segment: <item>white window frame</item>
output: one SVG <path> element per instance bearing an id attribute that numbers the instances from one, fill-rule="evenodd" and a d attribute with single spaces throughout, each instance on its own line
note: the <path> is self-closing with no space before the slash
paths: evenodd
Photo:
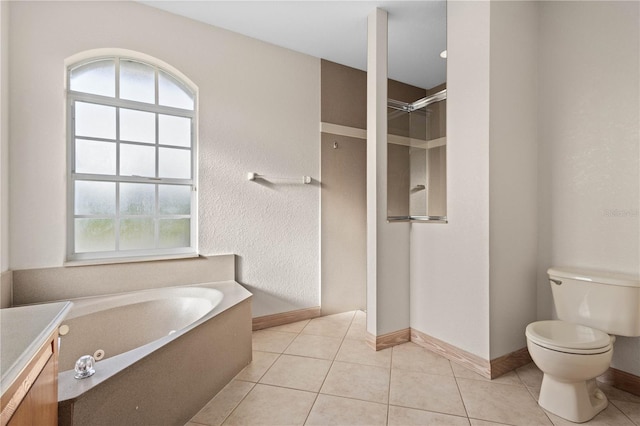
<path id="1" fill-rule="evenodd" d="M 198 256 L 198 249 L 197 150 L 197 113 L 198 103 L 197 90 L 173 72 L 162 66 L 145 59 L 122 55 L 102 55 L 84 59 L 67 66 L 66 73 L 67 177 L 67 258 L 66 265 L 82 264 L 111 263 L 192 257 Z M 159 237 L 158 232 L 158 198 L 159 184 L 191 186 L 191 207 L 189 215 L 161 215 L 162 219 L 190 218 L 190 247 L 119 250 L 119 219 L 127 215 L 120 215 L 119 182 L 155 184 L 155 207 L 153 215 L 155 227 L 154 237 L 157 243 Z M 183 149 L 191 151 L 191 178 L 187 179 L 133 176 L 119 176 L 120 166 L 120 147 L 122 142 L 131 145 L 149 146 L 151 144 L 120 140 L 120 125 L 118 112 L 120 108 L 142 111 L 156 114 L 155 150 L 155 160 L 156 176 L 158 176 L 159 158 L 159 148 Z M 115 140 L 81 136 L 85 140 L 114 142 L 116 146 L 116 175 L 108 175 L 75 173 L 75 106 L 77 102 L 90 103 L 116 107 L 116 135 Z M 115 214 L 102 216 L 114 220 L 116 246 L 114 251 L 88 252 L 75 252 L 75 218 L 102 218 L 98 215 L 75 215 L 75 185 L 76 181 L 116 182 L 116 197 Z M 71 90 L 70 78 L 72 70 L 80 66 L 100 60 L 115 60 L 115 97 L 91 94 Z M 155 104 L 129 100 L 119 98 L 120 69 L 120 60 L 139 62 L 154 69 L 155 81 Z M 158 114 L 191 118 L 191 144 L 190 148 L 159 144 Z M 160 105 L 158 101 L 159 91 L 159 70 L 169 75 L 194 96 L 194 106 L 192 110 Z"/>

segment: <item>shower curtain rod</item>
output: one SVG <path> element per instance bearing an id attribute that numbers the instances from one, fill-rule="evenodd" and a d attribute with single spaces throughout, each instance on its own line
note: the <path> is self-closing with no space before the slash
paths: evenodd
<path id="1" fill-rule="evenodd" d="M 412 112 L 419 109 L 423 108 L 431 104 L 447 99 L 447 89 L 444 89 L 434 94 L 417 100 L 412 103 L 407 103 L 391 99 L 388 99 L 388 107 L 395 109 L 401 110 L 407 112 Z"/>

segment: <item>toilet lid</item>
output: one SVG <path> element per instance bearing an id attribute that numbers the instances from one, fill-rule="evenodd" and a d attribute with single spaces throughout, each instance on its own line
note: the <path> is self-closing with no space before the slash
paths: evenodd
<path id="1" fill-rule="evenodd" d="M 557 349 L 566 349 L 568 353 L 572 350 L 590 350 L 604 348 L 611 344 L 611 337 L 605 332 L 582 325 L 556 320 L 550 320 L 546 321 L 540 321 L 529 324 L 526 329 L 526 336 L 535 343 L 541 346 Z"/>

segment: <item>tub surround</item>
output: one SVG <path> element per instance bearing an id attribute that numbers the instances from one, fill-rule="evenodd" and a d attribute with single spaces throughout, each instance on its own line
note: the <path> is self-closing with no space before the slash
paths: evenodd
<path id="1" fill-rule="evenodd" d="M 214 256 L 201 256 L 197 258 L 133 263 L 50 268 L 17 270 L 13 271 L 13 305 L 19 305 L 102 295 L 164 287 L 220 281 L 235 280 L 235 254 Z"/>
<path id="2" fill-rule="evenodd" d="M 73 370 L 62 371 L 59 375 L 59 425 L 86 424 L 119 424 L 124 417 L 130 425 L 164 424 L 184 424 L 210 399 L 251 361 L 251 294 L 233 280 L 186 287 L 200 287 L 217 289 L 225 294 L 219 304 L 203 317 L 182 329 L 149 343 L 124 353 L 99 361 L 96 365 L 96 373 L 87 379 L 75 380 Z"/>
<path id="3" fill-rule="evenodd" d="M 71 303 L 67 302 L 56 303 L 5 309 L 0 310 L 0 334 L 2 341 L 0 348 L 0 369 L 2 373 L 0 387 L 2 398 L 2 425 L 13 415 L 26 393 L 32 386 L 36 378 L 52 355 L 54 358 L 54 378 L 57 373 L 57 349 L 55 337 L 58 327 L 71 308 Z M 41 349 L 49 345 L 48 352 Z"/>

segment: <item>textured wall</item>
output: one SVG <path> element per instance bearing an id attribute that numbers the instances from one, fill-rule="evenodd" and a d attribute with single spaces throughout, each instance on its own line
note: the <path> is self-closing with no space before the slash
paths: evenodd
<path id="1" fill-rule="evenodd" d="M 6 271 L 9 267 L 9 183 L 9 137 L 8 116 L 9 60 L 9 2 L 0 2 L 0 272 Z"/>
<path id="2" fill-rule="evenodd" d="M 412 224 L 410 240 L 410 295 L 411 327 L 486 359 L 489 355 L 489 135 L 489 90 L 490 2 L 448 2 L 447 35 L 448 61 L 447 85 L 448 89 L 447 112 L 447 202 L 448 224 Z"/>
<path id="3" fill-rule="evenodd" d="M 640 275 L 640 78 L 640 2 L 593 2 L 544 2 L 540 4 L 540 86 L 543 90 L 539 91 L 540 119 L 539 183 L 540 189 L 540 259 L 538 273 L 538 317 L 551 318 L 552 302 L 546 271 L 549 266 L 574 266 Z M 640 338 L 619 338 L 615 345 L 613 366 L 640 376 Z"/>
<path id="4" fill-rule="evenodd" d="M 491 2 L 490 150 L 490 324 L 491 360 L 527 346 L 524 331 L 528 324 L 536 320 L 536 275 L 538 234 L 537 223 L 538 207 L 537 198 L 538 100 L 538 12 L 536 2 L 519 1 L 515 2 Z"/>
<path id="5" fill-rule="evenodd" d="M 88 49 L 111 47 L 128 49 L 151 55 L 172 65 L 189 77 L 199 88 L 199 251 L 203 254 L 234 253 L 238 255 L 238 280 L 255 292 L 253 315 L 258 316 L 319 305 L 319 186 L 276 181 L 272 184 L 263 181 L 249 182 L 246 178 L 247 171 L 278 177 L 311 176 L 317 182 L 319 171 L 319 60 L 252 39 L 176 16 L 133 2 L 14 2 L 10 4 L 11 22 L 10 44 L 11 90 L 11 162 L 22 166 L 11 170 L 11 269 L 18 269 L 62 266 L 65 255 L 65 207 L 66 191 L 65 176 L 64 59 Z"/>

